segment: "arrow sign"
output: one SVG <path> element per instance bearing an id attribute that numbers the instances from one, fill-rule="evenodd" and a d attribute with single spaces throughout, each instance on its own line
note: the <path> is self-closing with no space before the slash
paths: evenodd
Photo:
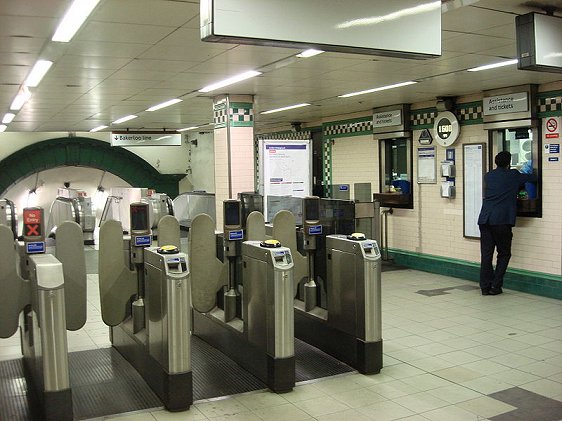
<path id="1" fill-rule="evenodd" d="M 182 146 L 182 141 L 181 134 L 172 131 L 168 132 L 111 132 L 111 146 L 127 146 L 129 147 L 134 146 Z"/>

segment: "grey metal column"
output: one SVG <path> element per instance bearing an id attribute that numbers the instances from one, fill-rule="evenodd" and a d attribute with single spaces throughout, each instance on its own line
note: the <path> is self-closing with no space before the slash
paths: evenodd
<path id="1" fill-rule="evenodd" d="M 293 297 L 293 273 L 291 264 L 290 270 L 284 269 L 274 268 L 274 283 L 273 288 L 274 300 L 274 330 L 275 334 L 274 349 L 270 350 L 274 358 L 286 358 L 294 356 L 294 320 Z"/>
<path id="2" fill-rule="evenodd" d="M 169 374 L 181 373 L 191 371 L 191 340 L 192 322 L 191 311 L 192 307 L 191 292 L 191 285 L 189 272 L 185 273 L 175 274 L 168 273 L 167 302 L 168 306 L 168 352 Z"/>

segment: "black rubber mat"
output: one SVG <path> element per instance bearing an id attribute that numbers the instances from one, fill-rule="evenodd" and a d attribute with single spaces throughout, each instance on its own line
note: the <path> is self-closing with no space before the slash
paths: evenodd
<path id="1" fill-rule="evenodd" d="M 70 379 L 72 388 L 75 419 L 80 420 L 152 408 L 161 407 L 162 403 L 132 366 L 113 348 L 104 348 L 70 353 L 69 358 Z M 242 393 L 267 388 L 265 384 L 239 366 L 228 357 L 199 338 L 192 336 L 193 353 L 192 362 L 194 388 L 193 392 L 194 400 L 199 400 Z M 0 420 L 25 421 L 37 419 L 30 411 L 26 381 L 24 377 L 22 358 L 16 360 L 0 361 Z M 299 382 L 351 372 L 352 368 L 308 344 L 296 339 L 295 343 L 296 367 L 296 381 Z"/>
<path id="2" fill-rule="evenodd" d="M 340 361 L 307 343 L 295 338 L 295 379 L 297 383 L 300 382 L 310 380 L 342 374 L 354 371 L 353 368 Z"/>
<path id="3" fill-rule="evenodd" d="M 232 360 L 221 352 L 196 336 L 192 336 L 192 344 L 193 352 L 192 361 L 193 383 L 194 388 L 193 393 L 194 401 L 198 400 L 230 395 L 268 388 L 265 384 L 248 372 L 244 370 Z"/>

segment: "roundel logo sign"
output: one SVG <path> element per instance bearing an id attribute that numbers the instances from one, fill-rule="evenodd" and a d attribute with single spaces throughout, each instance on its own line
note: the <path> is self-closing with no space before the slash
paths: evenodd
<path id="1" fill-rule="evenodd" d="M 452 112 L 446 111 L 438 114 L 435 119 L 434 128 L 434 133 L 436 142 L 442 146 L 446 147 L 452 145 L 457 139 L 460 133 L 460 129 L 458 121 L 455 115 Z"/>

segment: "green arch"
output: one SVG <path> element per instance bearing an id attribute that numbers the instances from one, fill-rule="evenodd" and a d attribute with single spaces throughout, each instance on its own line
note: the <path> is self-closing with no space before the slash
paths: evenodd
<path id="1" fill-rule="evenodd" d="M 0 161 L 0 191 L 3 195 L 9 187 L 25 177 L 44 170 L 66 166 L 78 166 L 95 168 L 106 171 L 120 177 L 132 186 L 152 188 L 161 193 L 166 193 L 173 198 L 177 196 L 179 192 L 178 183 L 186 174 L 161 174 L 147 162 L 133 153 L 121 147 L 112 147 L 108 142 L 82 137 L 67 137 L 46 140 L 26 147 L 14 153 Z"/>

